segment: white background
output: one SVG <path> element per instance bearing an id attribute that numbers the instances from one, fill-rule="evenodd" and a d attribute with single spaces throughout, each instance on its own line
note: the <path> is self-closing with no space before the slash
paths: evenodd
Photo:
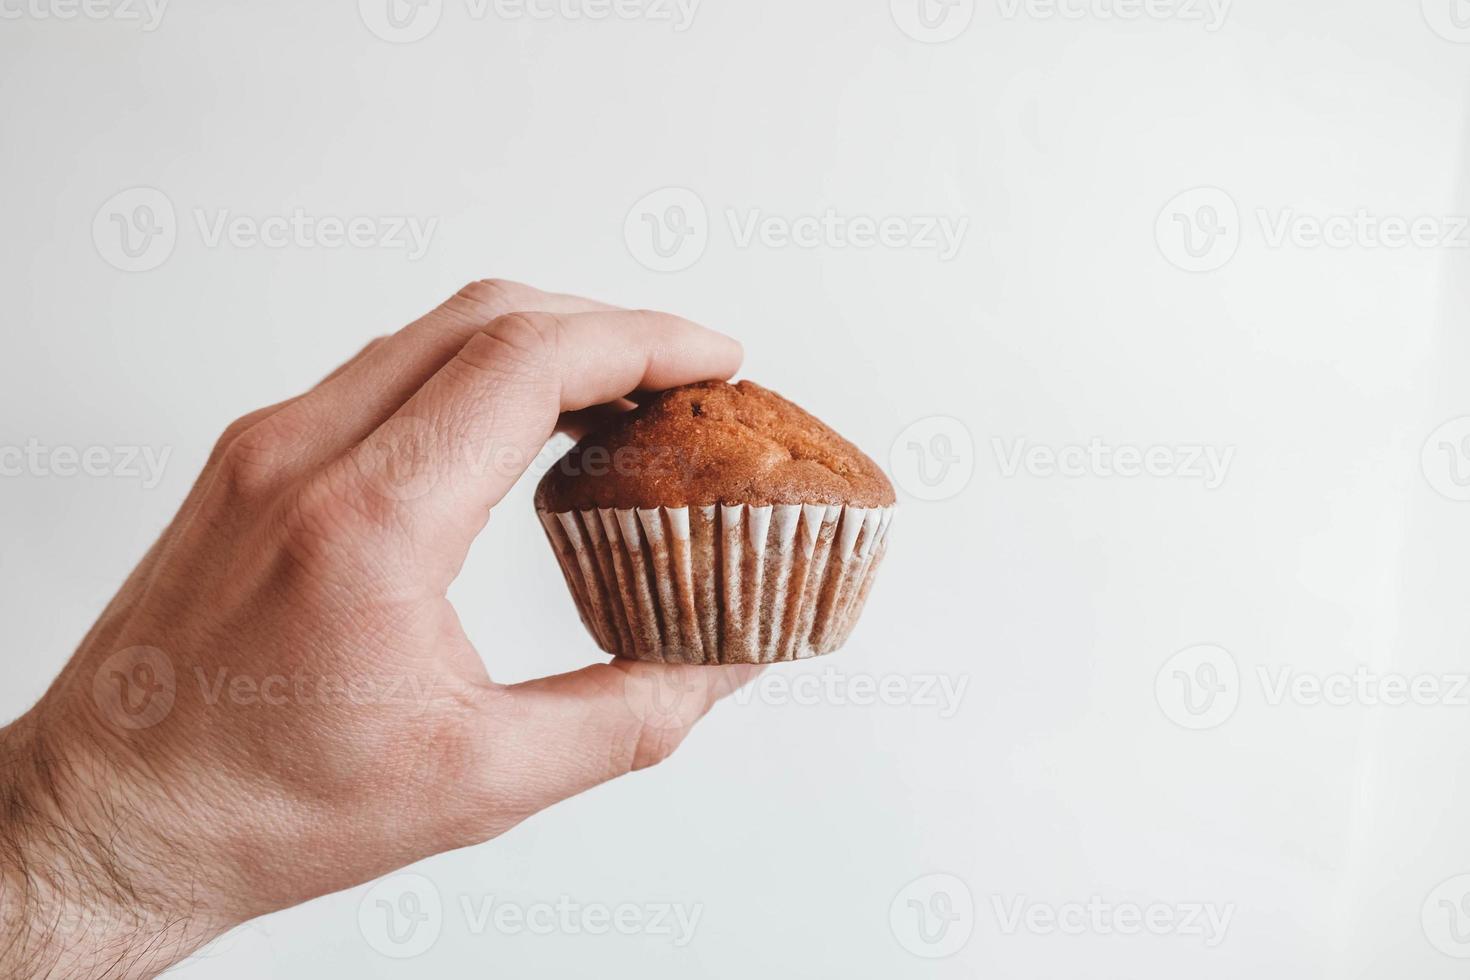
<path id="1" fill-rule="evenodd" d="M 179 973 L 190 978 L 485 977 L 1462 977 L 1470 946 L 1446 932 L 1470 867 L 1470 706 L 1272 703 L 1267 678 L 1368 670 L 1442 679 L 1470 669 L 1465 593 L 1470 504 L 1454 500 L 1466 426 L 1420 450 L 1440 423 L 1469 414 L 1465 244 L 1385 248 L 1358 231 L 1340 248 L 1272 238 L 1281 215 L 1452 218 L 1467 211 L 1464 140 L 1470 49 L 1450 18 L 1454 2 L 1238 0 L 1219 22 L 1206 4 L 1153 0 L 1143 17 L 1106 17 L 1113 0 L 1071 1 L 1072 18 L 1001 0 L 931 7 L 946 43 L 926 43 L 909 0 L 705 0 L 688 24 L 645 17 L 534 16 L 452 0 L 420 9 L 415 43 L 385 28 L 384 0 L 170 4 L 155 27 L 119 16 L 62 19 L 67 0 L 0 1 L 0 446 L 145 447 L 171 453 L 161 480 L 16 473 L 0 478 L 0 607 L 7 612 L 0 717 L 19 715 L 39 696 L 120 581 L 172 514 L 218 431 L 233 417 L 301 390 L 372 337 L 407 322 L 474 277 L 498 276 L 684 314 L 742 338 L 748 377 L 788 394 L 894 469 L 903 493 L 884 569 L 856 636 L 837 656 L 779 670 L 783 676 L 894 678 L 911 693 L 897 705 L 764 694 L 719 708 L 669 763 L 556 807 L 496 841 L 416 866 L 444 902 L 435 943 L 416 959 L 393 959 L 358 924 L 366 887 L 270 917 L 227 936 Z M 497 511 L 452 595 L 497 680 L 574 669 L 596 659 L 530 509 L 529 479 Z M 556 903 L 679 903 L 702 911 L 692 943 L 661 935 L 475 934 L 460 902 Z M 197 217 L 292 215 L 437 221 L 425 255 L 394 248 L 209 243 Z M 741 243 L 729 217 L 822 215 L 844 219 L 935 215 L 968 222 L 958 255 L 910 246 Z M 1005 466 L 1016 443 L 1060 449 L 1096 439 L 1108 447 L 1209 447 L 1234 454 L 1223 480 Z M 1056 909 L 1095 898 L 1112 905 L 1212 906 L 1231 915 L 1224 937 L 1006 927 L 1015 904 Z M 706 213 L 679 271 L 651 271 L 638 201 L 669 186 L 691 190 Z M 1195 731 L 1169 658 L 1204 643 L 1228 650 L 1224 716 Z M 174 244 L 123 272 L 111 213 L 133 218 L 134 187 L 156 188 L 174 208 Z M 942 948 L 914 939 L 915 908 L 940 886 L 956 910 Z M 1211 224 L 1194 188 L 1212 187 L 1225 233 L 1198 262 L 1182 251 L 1182 228 Z M 966 685 L 954 712 L 914 695 L 925 677 Z"/>

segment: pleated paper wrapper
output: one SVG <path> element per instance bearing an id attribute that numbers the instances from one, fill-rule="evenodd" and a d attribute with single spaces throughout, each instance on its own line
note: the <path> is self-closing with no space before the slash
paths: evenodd
<path id="1" fill-rule="evenodd" d="M 884 552 L 894 508 L 806 505 L 720 505 L 682 508 L 597 509 L 559 513 L 538 511 L 586 628 L 604 650 L 619 657 L 656 662 L 698 664 L 761 663 L 796 660 L 830 652 L 841 646 L 855 625 Z"/>

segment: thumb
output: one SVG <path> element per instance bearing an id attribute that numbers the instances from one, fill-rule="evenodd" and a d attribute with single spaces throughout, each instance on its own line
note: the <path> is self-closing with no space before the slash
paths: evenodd
<path id="1" fill-rule="evenodd" d="M 760 665 L 670 665 L 619 660 L 503 688 L 507 729 L 501 732 L 503 757 L 522 791 L 534 785 L 539 809 L 621 775 L 659 763 L 670 756 L 698 720 L 720 700 L 754 680 L 764 668 Z"/>

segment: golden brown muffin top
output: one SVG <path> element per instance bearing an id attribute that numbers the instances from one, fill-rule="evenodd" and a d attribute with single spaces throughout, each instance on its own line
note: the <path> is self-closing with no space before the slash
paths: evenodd
<path id="1" fill-rule="evenodd" d="M 535 498 L 537 508 L 557 512 L 605 507 L 675 507 L 717 504 L 844 504 L 866 507 L 893 505 L 894 489 L 880 468 L 860 450 L 810 414 L 779 395 L 747 380 L 732 384 L 712 380 L 668 390 L 578 442 L 541 480 Z"/>

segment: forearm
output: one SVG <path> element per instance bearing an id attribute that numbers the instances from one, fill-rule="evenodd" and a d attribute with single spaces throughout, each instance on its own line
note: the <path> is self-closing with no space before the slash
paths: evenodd
<path id="1" fill-rule="evenodd" d="M 143 858 L 137 847 L 144 817 L 88 769 L 107 764 L 95 752 L 82 756 L 55 745 L 33 720 L 25 719 L 0 732 L 0 977 L 131 978 L 153 977 L 198 948 L 220 931 L 197 915 L 195 909 L 139 874 Z"/>

